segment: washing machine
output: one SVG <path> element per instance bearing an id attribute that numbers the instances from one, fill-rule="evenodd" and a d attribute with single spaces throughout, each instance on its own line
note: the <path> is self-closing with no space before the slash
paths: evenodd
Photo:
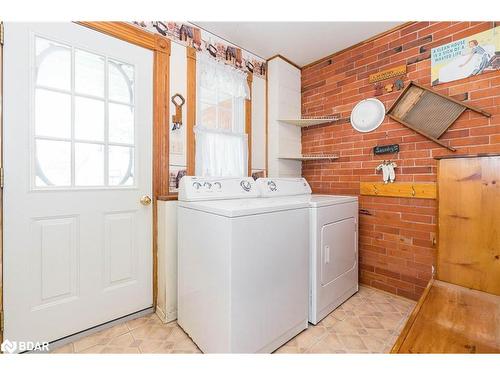
<path id="1" fill-rule="evenodd" d="M 311 194 L 310 186 L 304 178 L 261 178 L 256 181 L 262 197 L 275 198 L 279 197 L 290 202 L 307 202 L 309 207 L 309 240 L 310 268 L 309 291 L 309 322 L 316 324 L 358 291 L 358 198 L 354 196 L 326 195 Z"/>
<path id="2" fill-rule="evenodd" d="M 304 201 L 291 202 L 280 199 L 261 199 L 253 178 L 205 178 L 186 176 L 180 182 L 178 209 L 178 323 L 204 353 L 270 353 L 308 327 L 308 295 L 309 261 L 308 247 L 309 209 L 308 203 Z"/>

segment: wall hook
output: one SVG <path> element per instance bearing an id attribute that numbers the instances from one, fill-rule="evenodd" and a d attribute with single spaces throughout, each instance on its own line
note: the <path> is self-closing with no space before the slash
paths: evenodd
<path id="1" fill-rule="evenodd" d="M 184 97 L 180 94 L 177 93 L 171 97 L 171 101 L 175 106 L 175 113 L 172 117 L 172 124 L 173 122 L 172 130 L 177 130 L 178 128 L 179 130 L 182 125 L 182 107 L 185 103 L 185 101 Z"/>

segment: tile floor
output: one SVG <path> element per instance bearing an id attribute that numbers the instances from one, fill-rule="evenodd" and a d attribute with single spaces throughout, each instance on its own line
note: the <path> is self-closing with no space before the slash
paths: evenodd
<path id="1" fill-rule="evenodd" d="M 415 302 L 361 285 L 359 292 L 315 326 L 312 325 L 280 348 L 274 353 L 388 353 L 391 348 L 414 306 Z M 56 349 L 51 353 L 121 353 L 125 354 L 140 353 L 201 353 L 198 348 L 175 322 L 164 324 L 154 313 L 107 329 Z"/>

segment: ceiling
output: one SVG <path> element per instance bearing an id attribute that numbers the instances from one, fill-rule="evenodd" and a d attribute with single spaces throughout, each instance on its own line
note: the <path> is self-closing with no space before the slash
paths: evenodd
<path id="1" fill-rule="evenodd" d="M 280 54 L 298 65 L 303 66 L 381 33 L 403 23 L 404 22 L 197 22 L 192 23 L 224 39 L 265 59 Z"/>

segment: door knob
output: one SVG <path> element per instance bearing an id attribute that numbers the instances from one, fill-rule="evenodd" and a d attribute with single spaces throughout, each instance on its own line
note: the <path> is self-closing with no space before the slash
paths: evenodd
<path id="1" fill-rule="evenodd" d="M 143 195 L 140 200 L 140 203 L 145 206 L 149 205 L 150 203 L 151 205 L 152 200 L 150 196 L 148 195 Z"/>

